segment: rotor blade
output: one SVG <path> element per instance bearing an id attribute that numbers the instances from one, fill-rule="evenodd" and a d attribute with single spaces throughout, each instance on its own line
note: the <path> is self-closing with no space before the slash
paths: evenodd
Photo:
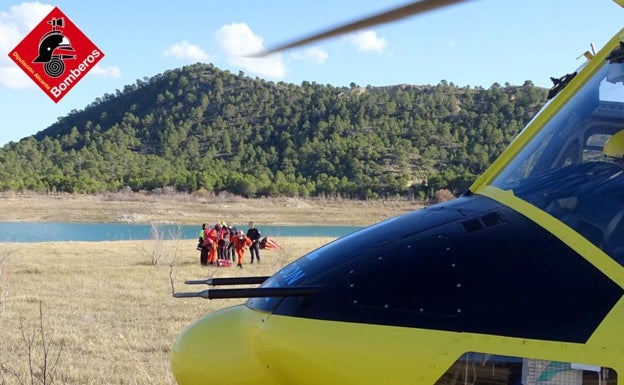
<path id="1" fill-rule="evenodd" d="M 361 29 L 391 22 L 399 19 L 429 11 L 461 2 L 466 0 L 421 0 L 407 5 L 378 14 L 341 26 L 304 38 L 261 52 L 252 57 L 261 57 L 291 48 L 302 46 L 317 41 L 355 31 Z"/>

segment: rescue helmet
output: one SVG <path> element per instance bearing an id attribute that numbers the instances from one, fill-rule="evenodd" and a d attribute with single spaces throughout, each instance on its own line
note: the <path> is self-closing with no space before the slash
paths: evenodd
<path id="1" fill-rule="evenodd" d="M 603 148 L 603 156 L 616 159 L 624 159 L 624 130 L 620 130 L 620 131 L 611 136 L 606 143 Z"/>

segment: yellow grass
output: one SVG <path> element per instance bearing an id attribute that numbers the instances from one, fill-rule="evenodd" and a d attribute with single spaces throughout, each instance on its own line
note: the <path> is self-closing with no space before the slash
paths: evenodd
<path id="1" fill-rule="evenodd" d="M 177 299 L 172 297 L 171 271 L 175 291 L 200 291 L 209 287 L 184 285 L 184 280 L 224 276 L 245 276 L 270 275 L 285 263 L 331 240 L 330 238 L 275 238 L 284 250 L 261 251 L 262 263 L 251 265 L 247 262 L 242 270 L 235 268 L 200 267 L 195 239 L 165 242 L 165 255 L 159 266 L 150 265 L 150 257 L 157 242 L 151 241 L 85 242 L 22 244 L 0 243 L 0 258 L 4 257 L 0 282 L 6 295 L 4 299 L 4 309 L 0 314 L 0 365 L 29 379 L 30 371 L 26 364 L 28 357 L 22 331 L 29 337 L 35 329 L 35 364 L 41 366 L 39 303 L 43 314 L 43 326 L 50 351 L 55 352 L 62 347 L 60 362 L 56 365 L 59 376 L 55 383 L 86 384 L 175 384 L 169 370 L 169 354 L 176 337 L 184 327 L 203 314 L 224 307 L 244 302 L 244 300 L 207 300 L 199 298 Z M 8 383 L 19 383 L 6 371 L 0 378 Z"/>

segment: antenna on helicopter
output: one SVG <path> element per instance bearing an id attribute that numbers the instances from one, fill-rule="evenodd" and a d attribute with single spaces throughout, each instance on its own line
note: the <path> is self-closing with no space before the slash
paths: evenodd
<path id="1" fill-rule="evenodd" d="M 298 287 L 274 287 L 252 288 L 222 289 L 209 289 L 198 292 L 181 292 L 172 294 L 176 298 L 182 298 L 199 297 L 207 299 L 241 298 L 268 297 L 306 297 L 318 293 L 322 288 L 322 286 L 302 286 Z M 211 278 L 203 280 L 188 280 L 184 283 L 190 285 L 203 284 L 215 286 L 232 285 L 257 284 L 261 284 L 271 277 L 265 276 L 258 276 L 256 277 L 241 277 L 219 278 Z"/>
<path id="2" fill-rule="evenodd" d="M 185 281 L 185 284 L 193 285 L 194 284 L 203 284 L 215 286 L 224 285 L 231 285 L 254 284 L 261 284 L 269 278 L 269 276 L 259 276 L 255 277 L 238 277 L 216 278 L 210 278 L 203 280 L 189 280 Z"/>
<path id="3" fill-rule="evenodd" d="M 174 298 L 182 298 L 199 297 L 207 299 L 245 298 L 257 298 L 280 297 L 306 297 L 320 292 L 322 288 L 321 286 L 302 286 L 300 287 L 283 287 L 261 288 L 220 289 L 208 289 L 198 292 L 184 292 L 174 293 Z"/>

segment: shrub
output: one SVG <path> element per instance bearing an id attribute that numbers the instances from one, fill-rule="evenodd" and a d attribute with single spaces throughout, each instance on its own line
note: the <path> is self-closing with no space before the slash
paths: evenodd
<path id="1" fill-rule="evenodd" d="M 447 201 L 455 198 L 454 194 L 449 190 L 447 189 L 440 189 L 434 192 L 434 201 L 435 203 L 439 203 Z"/>

